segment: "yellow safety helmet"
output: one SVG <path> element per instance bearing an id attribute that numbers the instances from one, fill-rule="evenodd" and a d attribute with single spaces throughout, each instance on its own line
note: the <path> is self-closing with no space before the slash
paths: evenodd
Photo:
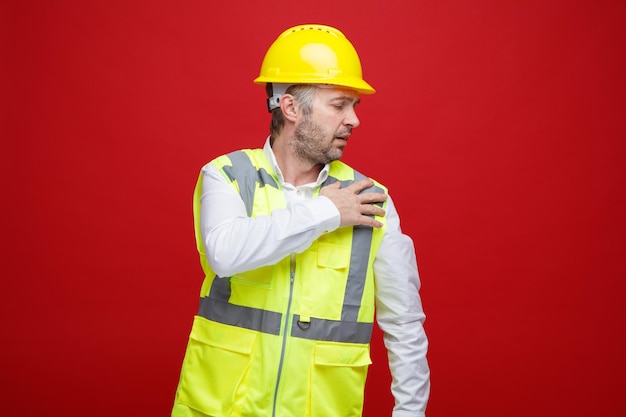
<path id="1" fill-rule="evenodd" d="M 353 89 L 362 94 L 372 94 L 376 91 L 362 78 L 362 69 L 359 57 L 354 47 L 341 31 L 329 26 L 313 24 L 294 26 L 284 31 L 273 43 L 268 50 L 264 58 L 259 76 L 253 81 L 258 84 L 283 84 L 282 94 L 288 85 L 299 84 L 321 84 L 334 85 Z M 276 97 L 277 103 L 280 97 Z"/>

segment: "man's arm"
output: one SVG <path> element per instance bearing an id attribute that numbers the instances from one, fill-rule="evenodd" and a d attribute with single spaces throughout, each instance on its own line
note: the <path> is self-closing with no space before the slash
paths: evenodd
<path id="1" fill-rule="evenodd" d="M 423 326 L 425 317 L 419 295 L 420 283 L 413 243 L 411 239 L 401 232 L 399 218 L 391 198 L 389 198 L 387 208 L 387 229 L 374 263 L 374 269 L 376 281 L 377 321 L 384 334 L 384 342 L 387 349 L 390 369 L 392 376 L 392 391 L 395 401 L 393 417 L 423 417 L 425 411 L 430 389 L 430 374 L 426 356 L 428 343 Z"/>
<path id="2" fill-rule="evenodd" d="M 214 272 L 220 276 L 229 276 L 276 263 L 292 253 L 300 253 L 309 247 L 321 234 L 335 230 L 339 227 L 363 224 L 380 227 L 381 223 L 374 219 L 371 215 L 385 215 L 384 209 L 370 203 L 383 202 L 387 197 L 383 193 L 360 192 L 373 184 L 371 180 L 358 181 L 344 188 L 340 188 L 338 183 L 322 188 L 319 198 L 295 201 L 287 205 L 286 209 L 275 210 L 268 216 L 248 217 L 244 203 L 240 196 L 215 167 L 209 164 L 203 168 L 202 194 L 200 200 L 200 226 L 208 261 Z"/>
<path id="3" fill-rule="evenodd" d="M 332 202 L 326 198 L 319 198 L 302 201 L 289 205 L 286 209 L 275 210 L 267 216 L 248 217 L 244 203 L 239 194 L 226 180 L 214 166 L 208 165 L 203 168 L 203 176 L 200 215 L 200 226 L 208 261 L 215 273 L 224 277 L 251 270 L 278 262 L 290 254 L 302 252 L 325 231 L 335 230 L 340 225 L 340 216 Z"/>

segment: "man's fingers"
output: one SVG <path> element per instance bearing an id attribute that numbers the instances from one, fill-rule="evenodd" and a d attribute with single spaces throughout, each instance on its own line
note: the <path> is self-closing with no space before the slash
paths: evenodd
<path id="1" fill-rule="evenodd" d="M 381 207 L 371 204 L 363 204 L 361 207 L 361 213 L 365 215 L 385 216 L 386 212 Z"/>
<path id="2" fill-rule="evenodd" d="M 373 217 L 363 216 L 360 224 L 373 227 L 378 228 L 382 227 L 384 225 L 379 221 L 374 219 Z"/>
<path id="3" fill-rule="evenodd" d="M 359 199 L 360 199 L 361 203 L 376 203 L 383 202 L 387 199 L 387 195 L 383 193 L 364 193 L 358 195 Z"/>
<path id="4" fill-rule="evenodd" d="M 336 182 L 324 187 L 320 191 L 320 195 L 327 197 L 333 202 L 339 211 L 341 219 L 340 226 L 364 225 L 377 228 L 382 227 L 382 223 L 374 218 L 376 216 L 382 217 L 386 215 L 385 211 L 377 204 L 386 201 L 387 195 L 381 192 L 368 192 L 360 193 L 364 190 L 373 186 L 374 182 L 369 179 L 364 179 L 355 182 L 345 188 L 341 188 L 341 182 Z"/>
<path id="5" fill-rule="evenodd" d="M 370 179 L 363 179 L 354 182 L 344 189 L 350 190 L 356 194 L 357 194 L 363 190 L 368 188 L 374 185 L 374 182 Z"/>
<path id="6" fill-rule="evenodd" d="M 383 202 L 387 199 L 387 195 L 383 193 L 376 192 L 372 192 L 360 193 L 364 190 L 373 186 L 374 182 L 370 179 L 365 179 L 354 182 L 343 190 L 349 190 L 358 196 L 360 203 L 378 203 Z"/>

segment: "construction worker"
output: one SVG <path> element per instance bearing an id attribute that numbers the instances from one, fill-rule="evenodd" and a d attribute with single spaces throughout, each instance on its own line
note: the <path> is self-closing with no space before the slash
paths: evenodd
<path id="1" fill-rule="evenodd" d="M 172 413 L 173 417 L 225 416 L 266 417 L 349 417 L 362 415 L 365 381 L 371 360 L 369 347 L 375 317 L 383 333 L 393 380 L 391 389 L 395 399 L 393 417 L 423 417 L 429 393 L 429 370 L 426 358 L 427 342 L 423 327 L 424 315 L 418 292 L 420 285 L 412 240 L 401 232 L 398 215 L 385 187 L 340 161 L 353 131 L 360 123 L 355 111 L 360 95 L 376 92 L 363 78 L 360 60 L 352 44 L 338 29 L 321 25 L 301 25 L 284 31 L 269 48 L 255 82 L 266 86 L 271 117 L 270 134 L 263 148 L 239 150 L 215 159 L 202 168 L 194 195 L 195 233 L 200 260 L 206 276 L 202 286 L 199 311 L 193 323 Z"/>

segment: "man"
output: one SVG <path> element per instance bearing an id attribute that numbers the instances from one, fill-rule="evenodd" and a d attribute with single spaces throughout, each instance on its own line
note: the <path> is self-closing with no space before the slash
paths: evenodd
<path id="1" fill-rule="evenodd" d="M 423 328 L 424 317 L 418 292 L 420 286 L 412 241 L 401 232 L 397 212 L 384 187 L 339 161 L 353 131 L 360 123 L 355 111 L 360 94 L 374 94 L 374 89 L 362 79 L 361 62 L 351 43 L 335 28 L 318 25 L 302 25 L 287 30 L 269 47 L 256 82 L 267 85 L 269 110 L 272 114 L 271 133 L 263 149 L 242 150 L 217 158 L 203 168 L 193 197 L 197 245 L 206 277 L 201 290 L 200 310 L 193 324 L 172 415 L 176 417 L 222 416 L 273 417 L 342 417 L 361 416 L 365 381 L 370 360 L 369 347 L 375 313 L 384 337 L 393 379 L 394 417 L 423 417 L 429 393 L 429 371 L 426 359 L 427 341 Z"/>

